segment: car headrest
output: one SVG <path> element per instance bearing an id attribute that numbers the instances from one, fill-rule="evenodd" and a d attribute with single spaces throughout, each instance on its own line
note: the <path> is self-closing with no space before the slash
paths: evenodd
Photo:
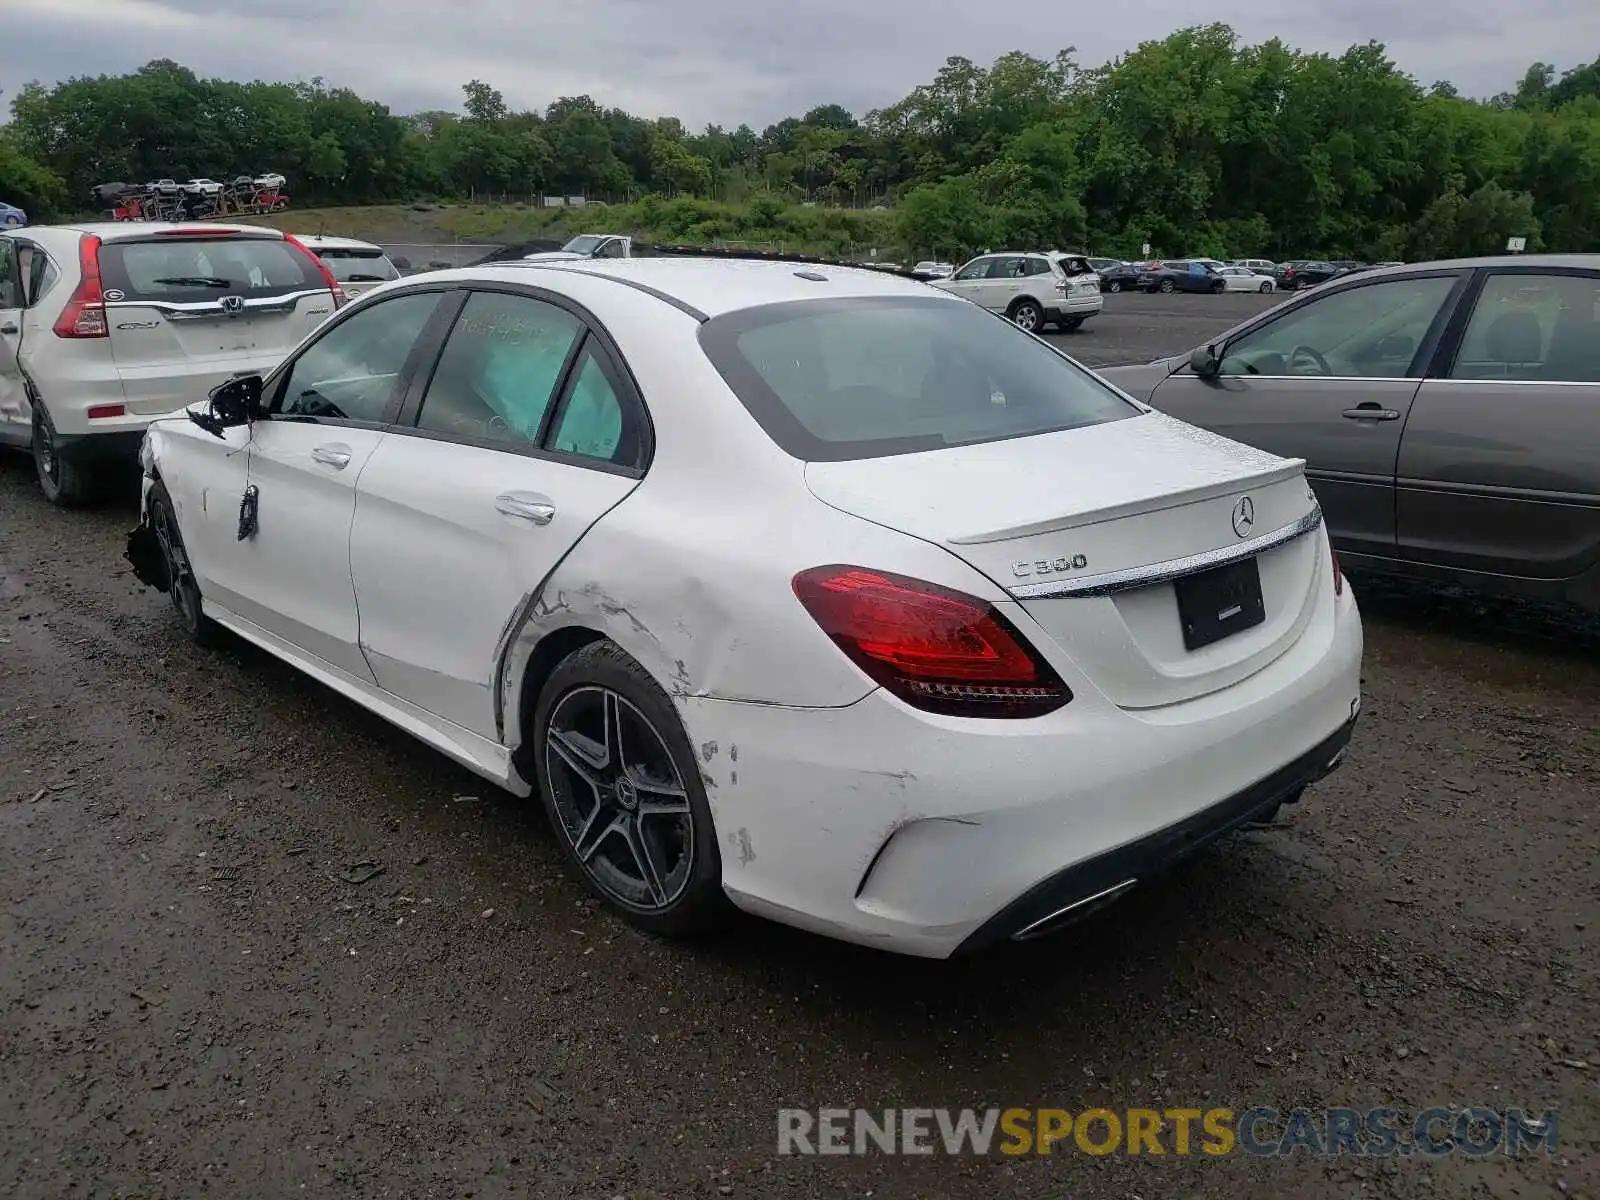
<path id="1" fill-rule="evenodd" d="M 1486 353 L 1494 361 L 1504 363 L 1533 363 L 1543 361 L 1543 333 L 1536 316 L 1528 310 L 1514 310 L 1497 316 L 1490 326 L 1486 336 Z"/>

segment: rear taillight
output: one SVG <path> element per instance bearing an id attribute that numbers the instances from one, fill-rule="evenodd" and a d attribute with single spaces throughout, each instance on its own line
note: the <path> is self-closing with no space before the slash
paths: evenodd
<path id="1" fill-rule="evenodd" d="M 1344 588 L 1344 578 L 1337 554 L 1330 540 L 1329 547 L 1335 597 L 1342 596 Z"/>
<path id="2" fill-rule="evenodd" d="M 86 233 L 79 238 L 80 281 L 52 328 L 56 337 L 76 339 L 104 338 L 108 336 L 108 321 L 105 307 L 99 260 L 100 238 Z"/>
<path id="3" fill-rule="evenodd" d="M 924 711 L 964 717 L 1021 718 L 1037 716 L 1058 709 L 1073 699 L 1070 690 L 999 611 L 982 599 L 929 582 L 854 566 L 833 565 L 805 570 L 793 578 L 794 593 L 817 624 L 869 677 L 905 702 Z"/>
<path id="4" fill-rule="evenodd" d="M 323 260 L 291 234 L 284 234 L 284 241 L 310 259 L 315 265 L 332 295 L 335 309 L 348 302 L 349 298 L 339 282 L 326 265 Z"/>

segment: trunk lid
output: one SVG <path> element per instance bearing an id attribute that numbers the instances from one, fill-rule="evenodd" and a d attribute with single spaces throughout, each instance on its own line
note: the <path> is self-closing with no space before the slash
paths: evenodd
<path id="1" fill-rule="evenodd" d="M 1329 580 L 1319 536 L 1320 514 L 1299 460 L 1287 460 L 1229 441 L 1158 413 L 1056 433 L 884 458 L 807 464 L 806 479 L 813 494 L 833 507 L 943 546 L 1005 589 L 1112 702 L 1134 710 L 1174 703 L 1226 688 L 1263 668 L 1293 645 L 1312 617 L 1319 588 Z M 1182 617 L 1208 605 L 1196 577 L 1226 560 L 1253 561 L 1260 578 L 1261 619 L 1193 650 L 1186 643 Z"/>
<path id="2" fill-rule="evenodd" d="M 179 409 L 229 377 L 246 372 L 266 372 L 334 311 L 333 298 L 315 260 L 275 235 L 183 230 L 179 236 L 171 233 L 106 241 L 99 250 L 112 353 L 131 414 L 154 415 Z"/>

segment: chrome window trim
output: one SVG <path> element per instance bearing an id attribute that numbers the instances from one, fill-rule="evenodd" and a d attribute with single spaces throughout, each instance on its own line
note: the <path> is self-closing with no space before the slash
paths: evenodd
<path id="1" fill-rule="evenodd" d="M 1308 513 L 1288 525 L 1236 544 L 1154 564 L 1075 578 L 1017 585 L 1009 588 L 1009 594 L 1018 599 L 1032 599 L 1103 596 L 1165 582 L 1246 559 L 1279 547 L 1315 531 L 1324 522 L 1320 506 L 1315 504 Z"/>
<path id="2" fill-rule="evenodd" d="M 1563 387 L 1600 387 L 1600 379 L 1592 380 L 1535 380 L 1506 378 L 1498 379 L 1474 378 L 1460 378 L 1448 376 L 1430 376 L 1424 382 L 1430 384 L 1469 385 L 1489 385 L 1501 387 L 1542 387 L 1546 386 Z"/>

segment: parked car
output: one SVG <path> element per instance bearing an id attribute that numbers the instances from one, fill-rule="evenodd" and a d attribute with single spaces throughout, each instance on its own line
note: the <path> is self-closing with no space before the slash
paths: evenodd
<path id="1" fill-rule="evenodd" d="M 653 258 L 467 268 L 393 284 L 353 302 L 267 375 L 229 382 L 192 415 L 158 421 L 146 435 L 142 522 L 127 544 L 139 578 L 167 591 L 191 634 L 231 629 L 519 796 L 538 794 L 573 870 L 613 911 L 650 932 L 691 932 L 738 908 L 883 949 L 936 957 L 1049 932 L 1242 822 L 1264 819 L 1341 761 L 1358 708 L 1362 630 L 1299 463 L 1212 438 L 1130 401 L 1047 343 L 912 279 L 833 266 Z"/>
<path id="2" fill-rule="evenodd" d="M 1295 260 L 1281 265 L 1276 276 L 1277 288 L 1288 291 L 1307 289 L 1328 281 L 1340 273 L 1340 269 L 1331 262 L 1319 260 Z"/>
<path id="3" fill-rule="evenodd" d="M 7 290 L 0 308 L 0 443 L 31 449 L 42 491 L 53 503 L 78 504 L 94 499 L 102 468 L 120 459 L 132 462 L 145 426 L 155 417 L 175 411 L 235 374 L 267 369 L 334 311 L 345 295 L 327 267 L 295 239 L 276 230 L 246 225 L 120 223 L 30 227 L 0 234 L 0 285 Z"/>
<path id="4" fill-rule="evenodd" d="M 1215 268 L 1206 263 L 1188 260 L 1176 260 L 1151 264 L 1137 276 L 1137 286 L 1140 291 L 1170 293 L 1178 291 L 1197 293 L 1219 293 L 1225 290 L 1226 282 Z"/>
<path id="5" fill-rule="evenodd" d="M 1270 277 L 1259 274 L 1245 267 L 1223 267 L 1216 272 L 1225 281 L 1224 291 L 1240 291 L 1266 293 L 1272 293 L 1275 289 L 1274 280 Z"/>
<path id="6" fill-rule="evenodd" d="M 912 270 L 914 275 L 920 279 L 930 281 L 936 279 L 948 278 L 956 271 L 953 264 L 927 260 L 916 263 Z"/>
<path id="7" fill-rule="evenodd" d="M 1096 272 L 1100 279 L 1100 287 L 1103 292 L 1117 293 L 1137 287 L 1138 280 L 1143 269 L 1141 264 L 1122 263 Z"/>
<path id="8" fill-rule="evenodd" d="M 381 284 L 400 277 L 400 268 L 380 246 L 358 240 L 320 235 L 298 235 L 298 240 L 319 257 L 339 283 L 348 298 L 352 298 Z"/>
<path id="9" fill-rule="evenodd" d="M 525 261 L 563 261 L 587 259 L 628 258 L 633 257 L 633 242 L 631 236 L 612 234 L 583 234 L 570 239 L 560 250 L 531 253 L 525 256 Z"/>
<path id="10" fill-rule="evenodd" d="M 1124 390 L 1182 419 L 1274 453 L 1305 459 L 1337 547 L 1350 565 L 1507 594 L 1570 601 L 1600 611 L 1600 295 L 1600 256 L 1516 256 L 1407 265 L 1349 276 L 1267 311 L 1185 356 L 1102 372 Z"/>
<path id="11" fill-rule="evenodd" d="M 1007 252 L 985 254 L 966 263 L 948 279 L 931 281 L 932 287 L 953 293 L 1009 318 L 1028 332 L 1039 332 L 1052 323 L 1065 332 L 1074 331 L 1103 308 L 1099 280 L 1083 258 L 1051 252 Z"/>
<path id="12" fill-rule="evenodd" d="M 26 226 L 28 222 L 27 214 L 22 208 L 0 201 L 0 227 L 11 228 Z"/>
<path id="13" fill-rule="evenodd" d="M 1275 276 L 1277 269 L 1277 264 L 1270 260 L 1255 258 L 1235 260 L 1228 265 L 1236 267 L 1243 267 L 1259 275 Z"/>
<path id="14" fill-rule="evenodd" d="M 209 195 L 214 195 L 221 192 L 224 185 L 217 181 L 206 178 L 189 179 L 183 186 L 184 190 Z"/>

